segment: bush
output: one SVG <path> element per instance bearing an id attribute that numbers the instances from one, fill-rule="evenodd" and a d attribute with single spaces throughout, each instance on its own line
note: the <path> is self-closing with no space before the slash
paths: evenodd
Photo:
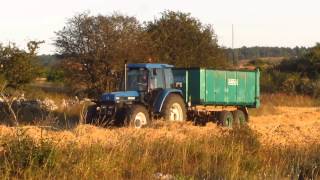
<path id="1" fill-rule="evenodd" d="M 320 97 L 320 65 L 320 44 L 317 44 L 316 46 L 310 49 L 308 53 L 301 57 L 296 58 L 282 61 L 281 63 L 275 66 L 266 69 L 262 69 L 261 76 L 261 91 L 264 92 L 274 93 L 277 92 L 282 92 L 290 94 L 300 94 L 307 95 L 318 98 Z M 257 67 L 261 63 L 256 62 Z"/>
<path id="2" fill-rule="evenodd" d="M 0 75 L 5 78 L 9 86 L 14 88 L 18 88 L 24 85 L 29 83 L 38 76 L 40 72 L 40 68 L 36 62 L 36 51 L 38 47 L 42 42 L 31 41 L 27 44 L 29 52 L 27 52 L 18 48 L 14 45 L 2 46 L 0 43 Z"/>
<path id="3" fill-rule="evenodd" d="M 64 71 L 61 69 L 50 69 L 47 73 L 47 80 L 50 82 L 63 82 L 64 80 Z"/>

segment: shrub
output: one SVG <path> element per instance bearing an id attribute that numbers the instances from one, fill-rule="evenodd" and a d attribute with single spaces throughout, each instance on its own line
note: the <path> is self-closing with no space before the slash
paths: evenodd
<path id="1" fill-rule="evenodd" d="M 47 74 L 47 80 L 51 82 L 63 82 L 65 77 L 64 72 L 63 70 L 59 69 L 52 69 L 48 71 Z"/>
<path id="2" fill-rule="evenodd" d="M 318 44 L 309 50 L 304 56 L 283 61 L 278 65 L 267 68 L 267 69 L 263 68 L 261 74 L 261 91 L 264 92 L 274 93 L 275 92 L 282 92 L 290 94 L 299 94 L 308 95 L 316 98 L 320 97 L 320 65 L 320 44 Z M 254 65 L 261 66 L 258 62 Z"/>
<path id="3" fill-rule="evenodd" d="M 52 168 L 55 164 L 55 155 L 56 153 L 54 148 L 52 142 L 46 139 L 42 139 L 38 142 L 31 138 L 25 135 L 23 130 L 17 128 L 17 137 L 9 137 L 8 140 L 2 141 L 3 152 L 0 156 L 0 171 L 4 174 L 15 177 L 19 177 L 23 175 L 27 169 L 33 170 L 40 168 Z"/>

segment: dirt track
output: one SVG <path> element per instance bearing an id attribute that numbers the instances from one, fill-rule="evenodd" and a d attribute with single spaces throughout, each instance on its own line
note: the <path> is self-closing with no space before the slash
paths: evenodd
<path id="1" fill-rule="evenodd" d="M 42 137 L 49 138 L 53 140 L 62 146 L 68 142 L 76 143 L 80 145 L 86 145 L 94 143 L 111 144 L 117 143 L 129 136 L 138 136 L 143 135 L 151 140 L 161 139 L 166 137 L 173 138 L 177 140 L 182 140 L 185 138 L 196 138 L 200 136 L 205 136 L 213 133 L 219 136 L 228 132 L 228 129 L 219 127 L 212 123 L 208 123 L 205 127 L 194 126 L 190 123 L 165 123 L 161 122 L 152 127 L 139 130 L 130 128 L 107 129 L 86 125 L 81 125 L 71 130 L 58 131 L 31 126 L 26 126 L 22 128 L 24 133 L 38 139 Z M 259 137 L 262 144 L 289 145 L 293 145 L 297 144 L 302 145 L 314 143 L 320 143 L 320 108 L 314 108 L 310 107 L 306 108 L 290 107 L 276 107 L 277 112 L 275 115 L 253 116 L 250 121 L 249 126 L 259 134 Z M 3 137 L 16 134 L 17 129 L 4 126 L 0 126 L 0 136 Z"/>

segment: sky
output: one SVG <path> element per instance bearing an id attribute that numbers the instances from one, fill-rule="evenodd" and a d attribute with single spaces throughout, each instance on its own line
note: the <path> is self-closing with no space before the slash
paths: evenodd
<path id="1" fill-rule="evenodd" d="M 26 43 L 31 40 L 46 41 L 40 47 L 39 54 L 52 54 L 56 52 L 55 46 L 53 44 L 55 37 L 55 32 L 59 31 L 65 26 L 68 19 L 81 12 L 88 11 L 93 15 L 101 14 L 104 15 L 110 15 L 115 12 L 119 12 L 126 15 L 135 16 L 142 22 L 152 20 L 161 16 L 161 12 L 168 10 L 179 11 L 189 13 L 198 19 L 203 23 L 212 25 L 218 38 L 219 46 L 232 47 L 232 23 L 234 27 L 234 47 L 250 46 L 276 46 L 287 47 L 304 46 L 308 47 L 313 46 L 320 41 L 320 0 L 218 0 L 123 0 L 0 0 L 0 43 L 7 44 L 14 41 L 19 48 L 26 48 Z"/>

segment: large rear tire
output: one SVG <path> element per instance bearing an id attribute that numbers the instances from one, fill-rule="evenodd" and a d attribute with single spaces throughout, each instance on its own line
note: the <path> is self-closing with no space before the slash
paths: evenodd
<path id="1" fill-rule="evenodd" d="M 186 110 L 186 106 L 184 101 L 180 95 L 176 94 L 170 94 L 165 101 L 163 105 L 162 113 L 165 120 L 183 122 L 181 121 L 185 121 L 187 117 Z"/>
<path id="2" fill-rule="evenodd" d="M 126 124 L 130 127 L 139 128 L 141 128 L 149 124 L 150 119 L 149 114 L 147 110 L 144 106 L 140 105 L 133 105 L 128 111 L 128 116 Z"/>

